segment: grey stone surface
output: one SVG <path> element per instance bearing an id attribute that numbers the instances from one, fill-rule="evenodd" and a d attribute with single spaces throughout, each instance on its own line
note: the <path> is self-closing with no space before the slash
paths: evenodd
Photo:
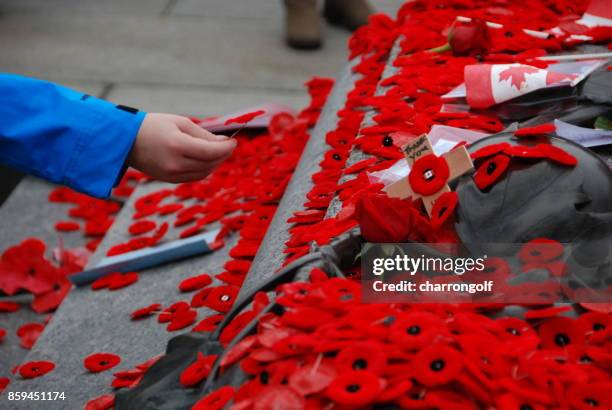
<path id="1" fill-rule="evenodd" d="M 329 147 L 325 142 L 325 137 L 328 132 L 336 128 L 338 119 L 337 111 L 345 105 L 347 90 L 351 89 L 356 80 L 357 76 L 351 72 L 351 64 L 348 64 L 344 69 L 334 85 L 317 123 L 302 154 L 300 161 L 288 186 L 264 238 L 241 290 L 241 295 L 254 287 L 264 279 L 274 275 L 275 271 L 281 266 L 286 256 L 283 252 L 285 247 L 284 243 L 290 238 L 288 230 L 290 226 L 287 222 L 294 212 L 302 210 L 305 196 L 313 186 L 311 176 L 320 170 L 319 163 Z"/>
<path id="2" fill-rule="evenodd" d="M 40 77 L 51 77 L 60 80 L 84 79 L 106 82 L 145 85 L 156 83 L 171 85 L 206 85 L 215 86 L 301 89 L 303 83 L 315 73 L 322 75 L 335 75 L 343 64 L 347 32 L 329 27 L 327 39 L 328 46 L 315 53 L 296 52 L 284 46 L 281 27 L 275 24 L 263 24 L 258 19 L 202 19 L 171 16 L 145 16 L 130 14 L 118 14 L 78 15 L 66 13 L 43 15 L 12 15 L 0 24 L 0 37 L 14 39 L 0 46 L 1 53 L 0 70 Z"/>
<path id="3" fill-rule="evenodd" d="M 169 0 L 0 0 L 0 12 L 5 14 L 14 13 L 41 14 L 75 12 L 93 14 L 107 13 L 116 14 L 120 13 L 159 14 L 166 8 Z"/>
<path id="4" fill-rule="evenodd" d="M 141 272 L 139 281 L 129 287 L 112 292 L 105 290 L 93 291 L 88 287 L 74 288 L 58 310 L 35 346 L 24 360 L 50 360 L 58 365 L 54 371 L 38 379 L 26 380 L 14 379 L 9 387 L 10 391 L 65 391 L 66 401 L 46 402 L 44 409 L 81 409 L 88 400 L 102 394 L 111 392 L 110 384 L 113 372 L 129 369 L 151 357 L 164 353 L 168 339 L 186 331 L 166 332 L 166 324 L 159 324 L 154 317 L 138 321 L 131 321 L 129 315 L 134 310 L 157 302 L 167 306 L 179 300 L 190 300 L 192 294 L 181 294 L 176 287 L 182 279 L 204 272 L 215 274 L 222 271 L 222 265 L 228 258 L 227 253 L 238 238 L 229 238 L 225 247 L 214 253 L 158 267 Z M 161 183 L 151 183 L 140 186 L 121 212 L 91 261 L 90 265 L 103 256 L 111 245 L 128 239 L 127 227 L 132 222 L 133 201 L 138 197 L 161 187 Z M 83 358 L 95 352 L 107 352 L 119 355 L 122 359 L 122 363 L 113 370 L 91 375 L 83 368 Z M 0 408 L 25 409 L 33 408 L 29 402 L 8 402 L 5 394 L 0 397 Z M 215 313 L 201 307 L 198 311 L 198 320 Z M 176 237 L 177 230 L 172 230 L 167 237 L 167 241 Z"/>
<path id="5" fill-rule="evenodd" d="M 180 0 L 172 10 L 172 14 L 183 15 L 213 17 L 238 18 L 282 19 L 284 13 L 282 2 L 284 0 L 258 0 L 238 1 L 216 0 Z M 404 1 L 400 0 L 372 0 L 370 3 L 376 11 L 389 14 L 393 16 Z M 322 7 L 324 1 L 318 1 L 318 7 Z"/>
<path id="6" fill-rule="evenodd" d="M 179 113 L 185 115 L 202 116 L 218 115 L 232 112 L 249 107 L 271 102 L 285 105 L 296 110 L 306 105 L 308 97 L 302 90 L 284 90 L 280 89 L 274 90 L 237 88 L 225 89 L 210 87 L 143 86 L 127 85 L 121 85 L 111 89 L 107 97 L 111 101 L 135 107 L 150 112 L 155 111 Z"/>
<path id="7" fill-rule="evenodd" d="M 0 253 L 11 246 L 16 245 L 26 238 L 35 237 L 42 239 L 50 248 L 58 245 L 60 237 L 66 247 L 75 246 L 83 242 L 82 235 L 78 233 L 60 233 L 54 230 L 55 221 L 68 219 L 66 215 L 69 205 L 61 204 L 52 204 L 47 201 L 47 195 L 55 186 L 33 177 L 25 177 L 0 209 Z M 28 294 L 11 297 L 2 297 L 0 300 L 6 300 L 22 302 L 21 309 L 14 313 L 0 313 L 0 328 L 7 330 L 7 337 L 0 345 L 0 377 L 5 377 L 9 375 L 11 369 L 22 361 L 28 351 L 19 346 L 19 340 L 15 332 L 23 324 L 32 322 L 43 323 L 45 316 L 34 313 L 28 306 L 31 298 Z"/>

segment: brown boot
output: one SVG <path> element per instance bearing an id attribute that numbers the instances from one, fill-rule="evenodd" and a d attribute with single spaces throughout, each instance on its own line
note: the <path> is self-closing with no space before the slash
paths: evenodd
<path id="1" fill-rule="evenodd" d="M 317 11 L 316 4 L 316 0 L 284 0 L 286 11 L 286 39 L 289 46 L 299 49 L 315 49 L 320 47 L 322 43 L 321 27 L 320 18 Z"/>
<path id="2" fill-rule="evenodd" d="M 369 16 L 374 12 L 366 0 L 325 0 L 324 16 L 330 24 L 343 26 L 352 31 L 363 25 L 367 24 Z"/>

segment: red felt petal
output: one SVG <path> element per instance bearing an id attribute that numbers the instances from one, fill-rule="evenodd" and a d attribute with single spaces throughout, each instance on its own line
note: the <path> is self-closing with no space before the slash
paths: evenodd
<path id="1" fill-rule="evenodd" d="M 55 224 L 55 229 L 58 231 L 66 232 L 77 231 L 80 229 L 80 225 L 76 222 L 72 221 L 60 221 Z"/>
<path id="2" fill-rule="evenodd" d="M 21 326 L 17 329 L 17 335 L 20 339 L 20 344 L 23 348 L 27 349 L 31 349 L 36 342 L 40 335 L 44 330 L 44 325 L 39 323 L 29 323 Z"/>
<path id="3" fill-rule="evenodd" d="M 235 117 L 233 117 L 227 120 L 226 121 L 224 125 L 228 125 L 233 123 L 242 124 L 247 123 L 251 121 L 255 118 L 264 114 L 266 112 L 263 110 L 259 110 L 251 112 Z"/>
<path id="4" fill-rule="evenodd" d="M 94 353 L 84 359 L 83 365 L 88 371 L 92 373 L 96 373 L 104 371 L 112 368 L 116 366 L 120 363 L 121 359 L 120 357 L 114 354 L 108 353 Z"/>
<path id="5" fill-rule="evenodd" d="M 213 279 L 207 274 L 202 274 L 200 275 L 185 279 L 179 284 L 179 290 L 182 292 L 189 292 L 201 289 L 211 284 Z"/>
<path id="6" fill-rule="evenodd" d="M 85 404 L 84 410 L 108 410 L 113 408 L 115 404 L 115 395 L 111 394 L 105 394 L 92 399 Z"/>
<path id="7" fill-rule="evenodd" d="M 557 130 L 553 123 L 547 123 L 531 127 L 527 127 L 519 129 L 514 132 L 514 135 L 520 137 L 525 137 L 534 136 L 553 133 Z"/>
<path id="8" fill-rule="evenodd" d="M 136 310 L 131 313 L 130 316 L 132 320 L 137 320 L 148 317 L 152 315 L 156 312 L 161 310 L 162 306 L 161 304 L 157 303 L 148 306 Z"/>
<path id="9" fill-rule="evenodd" d="M 48 373 L 52 371 L 55 367 L 55 363 L 48 361 L 31 361 L 20 365 L 18 371 L 22 378 L 27 379 L 35 378 L 43 376 Z"/>

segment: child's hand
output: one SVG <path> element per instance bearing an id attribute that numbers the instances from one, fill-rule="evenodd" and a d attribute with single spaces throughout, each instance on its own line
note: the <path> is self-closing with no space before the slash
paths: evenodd
<path id="1" fill-rule="evenodd" d="M 175 183 L 202 179 L 231 154 L 236 145 L 236 141 L 223 136 L 217 136 L 201 128 L 185 117 L 167 114 L 154 114 L 147 114 L 141 126 L 128 160 L 129 165 L 159 180 Z"/>

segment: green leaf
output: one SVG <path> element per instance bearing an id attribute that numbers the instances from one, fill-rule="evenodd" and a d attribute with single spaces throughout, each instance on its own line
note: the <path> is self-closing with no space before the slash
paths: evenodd
<path id="1" fill-rule="evenodd" d="M 608 118 L 601 116 L 596 119 L 594 126 L 596 129 L 605 130 L 612 130 L 612 120 Z"/>

